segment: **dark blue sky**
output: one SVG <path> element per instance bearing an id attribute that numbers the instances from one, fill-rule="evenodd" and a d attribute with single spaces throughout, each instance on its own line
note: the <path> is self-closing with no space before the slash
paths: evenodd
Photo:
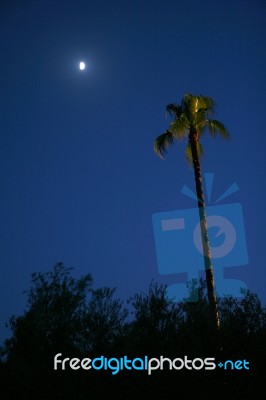
<path id="1" fill-rule="evenodd" d="M 48 271 L 58 260 L 75 268 L 74 276 L 92 272 L 95 288 L 104 285 L 118 287 L 118 295 L 125 299 L 139 291 L 146 291 L 151 280 L 169 282 L 158 274 L 151 215 L 156 212 L 195 207 L 195 202 L 179 193 L 184 184 L 194 189 L 193 172 L 184 159 L 184 144 L 176 143 L 163 162 L 153 154 L 153 140 L 168 127 L 169 121 L 165 116 L 165 106 L 173 101 L 179 103 L 185 91 L 213 97 L 216 103 L 216 117 L 229 128 L 232 138 L 230 142 L 204 137 L 205 156 L 202 160 L 203 172 L 215 172 L 213 199 L 217 198 L 235 181 L 240 189 L 223 203 L 240 202 L 243 209 L 249 259 L 247 267 L 232 268 L 232 273 L 245 280 L 250 289 L 266 300 L 265 284 L 266 278 L 264 256 L 266 231 L 265 208 L 266 199 L 265 180 L 266 6 L 264 1 L 233 1 L 123 0 L 60 0 L 56 1 L 2 0 L 0 7 L 0 151 L 1 218 L 0 231 L 1 246 L 0 317 L 1 338 L 8 334 L 3 325 L 11 314 L 19 314 L 25 307 L 26 298 L 22 291 L 29 288 L 31 272 Z M 87 70 L 78 71 L 78 61 L 86 60 Z"/>

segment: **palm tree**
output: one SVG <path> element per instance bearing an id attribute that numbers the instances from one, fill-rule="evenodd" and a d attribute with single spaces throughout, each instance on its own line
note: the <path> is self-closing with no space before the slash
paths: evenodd
<path id="1" fill-rule="evenodd" d="M 202 245 L 203 249 L 205 270 L 208 295 L 212 318 L 217 331 L 219 331 L 220 326 L 220 322 L 216 296 L 215 290 L 214 277 L 208 233 L 203 189 L 201 172 L 200 159 L 202 152 L 202 148 L 200 140 L 207 128 L 212 137 L 219 134 L 224 138 L 228 138 L 229 134 L 224 125 L 220 122 L 209 118 L 213 112 L 214 102 L 211 97 L 201 96 L 197 96 L 187 93 L 182 100 L 181 105 L 171 104 L 167 105 L 167 111 L 172 116 L 173 120 L 170 124 L 170 127 L 162 134 L 157 137 L 154 143 L 154 150 L 156 154 L 163 158 L 164 154 L 169 146 L 173 143 L 174 139 L 182 140 L 187 137 L 188 141 L 185 154 L 189 162 L 193 164 L 197 195 L 200 221 Z"/>

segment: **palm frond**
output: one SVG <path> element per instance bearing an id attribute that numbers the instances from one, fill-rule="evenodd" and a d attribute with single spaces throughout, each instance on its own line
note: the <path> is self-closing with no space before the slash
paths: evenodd
<path id="1" fill-rule="evenodd" d="M 174 118 L 179 118 L 182 113 L 182 107 L 180 105 L 174 104 L 168 104 L 166 107 L 167 114 L 169 114 Z"/>
<path id="2" fill-rule="evenodd" d="M 182 107 L 184 111 L 187 115 L 191 121 L 196 123 L 196 119 L 198 115 L 209 115 L 213 113 L 214 102 L 212 98 L 210 97 L 200 95 L 198 96 L 193 95 L 189 93 L 186 93 L 183 98 L 182 103 Z"/>
<path id="3" fill-rule="evenodd" d="M 217 134 L 220 134 L 223 138 L 227 139 L 231 136 L 226 128 L 220 121 L 216 120 L 207 120 L 206 123 L 207 128 L 208 126 L 209 131 L 212 136 L 217 136 Z"/>
<path id="4" fill-rule="evenodd" d="M 176 119 L 170 123 L 170 129 L 173 134 L 177 139 L 181 139 L 187 136 L 190 125 L 186 114 L 183 111 L 182 114 Z"/>
<path id="5" fill-rule="evenodd" d="M 208 110 L 208 109 L 201 108 L 196 112 L 195 112 L 193 120 L 193 123 L 198 132 L 202 131 L 203 132 L 206 125 L 206 120 L 208 120 L 207 116 Z"/>
<path id="6" fill-rule="evenodd" d="M 182 101 L 181 105 L 184 112 L 187 116 L 189 120 L 190 119 L 192 114 L 191 111 L 191 103 L 193 96 L 192 94 L 188 93 L 186 93 L 183 98 Z"/>
<path id="7" fill-rule="evenodd" d="M 202 110 L 203 108 L 204 112 L 213 113 L 214 106 L 214 102 L 212 98 L 207 96 L 201 96 L 203 95 L 199 96 L 198 95 L 199 103 L 199 107 L 198 111 Z"/>
<path id="8" fill-rule="evenodd" d="M 167 130 L 167 131 L 160 135 L 155 139 L 154 146 L 154 150 L 157 155 L 162 158 L 164 158 L 164 155 L 167 150 L 168 147 L 173 143 L 174 137 L 173 133 L 169 130 Z"/>

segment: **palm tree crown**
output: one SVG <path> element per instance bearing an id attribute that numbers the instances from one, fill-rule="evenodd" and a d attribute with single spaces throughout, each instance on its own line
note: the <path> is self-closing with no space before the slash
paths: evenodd
<path id="1" fill-rule="evenodd" d="M 170 127 L 162 134 L 157 137 L 154 144 L 154 150 L 162 159 L 168 147 L 173 143 L 174 139 L 180 140 L 187 137 L 189 138 L 189 134 L 195 134 L 195 138 L 197 142 L 197 148 L 199 157 L 202 153 L 202 148 L 199 140 L 207 128 L 212 137 L 218 134 L 225 138 L 229 138 L 229 133 L 223 124 L 217 120 L 210 119 L 211 114 L 213 113 L 214 103 L 211 97 L 201 96 L 195 96 L 189 93 L 184 95 L 181 104 L 182 105 L 170 104 L 166 107 L 168 113 L 173 117 L 173 121 L 170 123 Z M 192 161 L 191 146 L 191 142 L 189 139 L 186 151 L 186 156 L 189 161 Z"/>

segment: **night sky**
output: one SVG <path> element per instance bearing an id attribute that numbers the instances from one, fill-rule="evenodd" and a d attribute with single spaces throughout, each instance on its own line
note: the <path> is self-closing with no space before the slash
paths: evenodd
<path id="1" fill-rule="evenodd" d="M 1 242 L 0 319 L 1 340 L 9 334 L 4 325 L 12 314 L 18 315 L 26 307 L 26 296 L 22 292 L 29 289 L 31 272 L 50 270 L 56 262 L 61 261 L 74 268 L 73 275 L 77 277 L 91 272 L 95 287 L 106 286 L 117 287 L 117 295 L 125 300 L 137 292 L 146 292 L 152 279 L 162 283 L 177 282 L 185 276 L 165 277 L 158 274 L 152 223 L 152 216 L 155 212 L 194 208 L 197 203 L 180 193 L 184 183 L 194 190 L 193 170 L 184 159 L 185 143 L 176 143 L 162 162 L 153 152 L 153 139 L 167 128 L 170 120 L 166 118 L 165 107 L 168 103 L 179 103 L 185 92 L 211 96 L 216 102 L 215 117 L 223 122 L 232 134 L 229 142 L 204 136 L 203 172 L 215 172 L 212 200 L 216 199 L 235 181 L 240 189 L 220 204 L 242 203 L 249 261 L 247 266 L 234 267 L 225 272 L 245 281 L 248 287 L 266 301 L 265 237 L 266 229 L 265 208 L 266 200 L 265 175 L 266 3 L 261 0 L 189 1 L 169 0 L 56 0 L 1 0 L 0 7 L 0 186 L 0 238 Z M 77 68 L 81 59 L 88 65 L 83 72 Z"/>

